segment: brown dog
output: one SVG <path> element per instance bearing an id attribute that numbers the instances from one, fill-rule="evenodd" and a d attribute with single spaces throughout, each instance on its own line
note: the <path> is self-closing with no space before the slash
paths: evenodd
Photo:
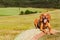
<path id="1" fill-rule="evenodd" d="M 48 29 L 50 34 L 51 32 L 51 27 L 50 23 L 49 23 L 51 18 L 50 14 L 46 13 L 40 15 L 39 19 L 35 19 L 34 22 L 35 27 L 38 28 L 45 33 L 47 33 L 46 30 L 47 29 Z"/>

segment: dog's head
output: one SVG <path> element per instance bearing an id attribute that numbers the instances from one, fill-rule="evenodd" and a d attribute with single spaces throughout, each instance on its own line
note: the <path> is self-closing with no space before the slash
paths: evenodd
<path id="1" fill-rule="evenodd" d="M 43 21 L 45 23 L 48 21 L 46 20 L 50 21 L 50 17 L 51 19 L 50 14 L 46 13 L 44 13 L 40 15 L 40 21 Z"/>

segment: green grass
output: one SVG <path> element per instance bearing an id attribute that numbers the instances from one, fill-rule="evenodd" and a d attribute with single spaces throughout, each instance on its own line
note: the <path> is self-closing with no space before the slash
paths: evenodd
<path id="1" fill-rule="evenodd" d="M 0 8 L 0 16 L 11 15 L 18 15 L 19 13 L 19 8 Z"/>
<path id="2" fill-rule="evenodd" d="M 40 38 L 39 40 L 60 40 L 60 33 L 55 34 L 57 35 L 46 35 Z"/>
<path id="3" fill-rule="evenodd" d="M 29 8 L 20 8 L 20 11 L 24 11 L 25 12 L 27 10 L 34 11 L 32 12 L 37 11 L 39 13 L 43 12 L 52 11 L 55 9 L 51 8 L 31 8 L 27 7 Z"/>
<path id="4" fill-rule="evenodd" d="M 43 8 L 20 8 L 20 11 L 19 8 L 13 8 L 15 7 L 12 8 L 8 7 L 6 8 L 0 8 L 0 16 L 4 16 L 15 15 L 19 15 L 21 11 L 25 11 L 24 12 L 27 10 L 33 11 L 37 11 L 38 13 L 42 12 L 46 12 L 47 10 L 51 10 L 50 11 L 55 9 L 51 9 Z"/>
<path id="5" fill-rule="evenodd" d="M 18 12 L 19 12 L 19 9 L 18 8 L 0 8 L 0 15 L 15 15 L 15 16 L 0 16 L 0 40 L 13 40 L 17 34 L 19 34 L 20 32 L 27 30 L 27 29 L 32 29 L 35 28 L 33 23 L 35 18 L 39 18 L 39 17 L 41 13 L 37 13 L 37 14 L 30 14 L 30 15 L 18 15 L 19 13 Z M 51 11 L 49 10 L 50 12 L 49 13 L 51 14 L 52 19 L 51 19 L 51 25 L 52 25 L 52 28 L 60 30 L 60 10 L 56 11 L 53 12 L 53 11 Z M 37 10 L 37 11 L 41 11 L 44 12 L 46 9 L 42 9 L 40 8 L 40 9 L 39 8 L 36 9 L 36 8 L 27 8 L 25 9 L 25 8 L 21 8 L 20 10 L 26 11 L 25 10 L 29 9 L 29 10 L 36 11 Z M 51 40 L 52 40 L 52 37 Z M 33 9 L 34 9 L 34 10 Z M 38 9 L 39 9 L 39 10 Z M 59 34 L 60 35 L 60 34 Z M 50 38 L 50 37 L 49 37 Z M 46 38 L 45 38 L 46 39 Z"/>

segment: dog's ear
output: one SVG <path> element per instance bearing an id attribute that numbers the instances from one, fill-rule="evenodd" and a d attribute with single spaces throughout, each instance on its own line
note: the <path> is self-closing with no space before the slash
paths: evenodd
<path id="1" fill-rule="evenodd" d="M 46 15 L 49 21 L 51 18 L 51 16 L 48 12 L 47 15 Z M 42 21 L 42 19 L 44 15 L 45 14 L 41 14 L 40 17 L 40 21 Z"/>
<path id="2" fill-rule="evenodd" d="M 43 14 L 41 14 L 40 17 L 40 21 L 42 21 Z"/>
<path id="3" fill-rule="evenodd" d="M 49 20 L 51 19 L 51 15 L 49 14 L 47 14 L 48 21 Z"/>

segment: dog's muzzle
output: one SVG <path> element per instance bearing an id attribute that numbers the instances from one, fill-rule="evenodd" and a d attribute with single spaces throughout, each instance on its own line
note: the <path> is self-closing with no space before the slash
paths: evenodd
<path id="1" fill-rule="evenodd" d="M 46 23 L 47 21 L 47 19 L 44 19 L 43 22 Z"/>

